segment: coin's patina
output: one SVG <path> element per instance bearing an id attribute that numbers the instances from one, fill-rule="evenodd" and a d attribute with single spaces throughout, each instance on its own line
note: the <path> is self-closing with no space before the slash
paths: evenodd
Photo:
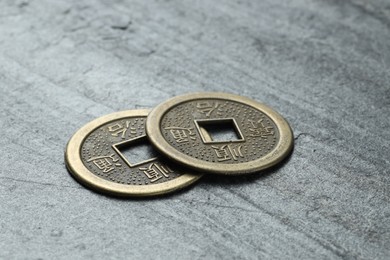
<path id="1" fill-rule="evenodd" d="M 133 110 L 120 112 L 101 117 L 89 123 L 79 130 L 70 140 L 67 146 L 65 154 L 66 164 L 72 175 L 82 183 L 94 189 L 115 195 L 128 196 L 149 196 L 167 193 L 184 187 L 199 179 L 201 175 L 185 173 L 176 166 L 169 163 L 158 157 L 152 157 L 142 161 L 134 161 L 130 158 L 127 158 L 122 152 L 124 148 L 135 146 L 141 141 L 147 141 L 145 130 L 145 122 L 149 110 Z"/>
<path id="2" fill-rule="evenodd" d="M 288 123 L 276 112 L 267 106 L 250 99 L 235 95 L 223 93 L 198 93 L 175 97 L 156 107 L 149 115 L 147 121 L 147 134 L 152 144 L 161 152 L 171 159 L 177 162 L 197 170 L 230 175 L 256 172 L 276 164 L 288 155 L 293 146 L 293 135 Z M 218 129 L 218 126 L 231 128 L 235 136 L 226 140 L 214 139 L 212 135 L 207 129 Z"/>

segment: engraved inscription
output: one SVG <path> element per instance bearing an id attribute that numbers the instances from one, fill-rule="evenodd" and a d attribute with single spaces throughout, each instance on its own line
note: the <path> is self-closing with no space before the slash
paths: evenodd
<path id="1" fill-rule="evenodd" d="M 242 149 L 242 145 L 232 146 L 234 145 L 229 144 L 228 145 L 214 146 L 212 146 L 217 157 L 219 162 L 230 160 L 232 160 L 237 161 L 239 157 L 244 157 L 241 150 Z"/>
<path id="2" fill-rule="evenodd" d="M 194 131 L 193 133 L 193 128 L 172 127 L 171 127 L 166 127 L 165 130 L 169 130 L 172 136 L 177 143 L 180 143 L 189 142 L 191 138 L 191 140 L 196 140 Z"/>
<path id="3" fill-rule="evenodd" d="M 198 111 L 198 112 L 203 114 L 207 117 L 210 117 L 212 113 L 216 110 L 217 111 L 217 115 L 221 113 L 220 109 L 219 104 L 218 102 L 206 101 L 201 101 L 196 104 L 196 107 Z"/>
<path id="4" fill-rule="evenodd" d="M 173 172 L 170 168 L 161 164 L 157 163 L 153 163 L 148 166 L 150 167 L 142 167 L 138 169 L 142 171 L 143 171 L 145 175 L 149 178 L 150 182 L 153 183 L 164 177 L 167 178 L 169 178 L 169 174 Z"/>
<path id="5" fill-rule="evenodd" d="M 265 126 L 263 122 L 264 119 L 260 119 L 256 121 L 248 119 L 249 124 L 249 128 L 250 134 L 249 136 L 254 137 L 260 137 L 265 138 L 268 136 L 274 135 L 275 133 L 274 128 L 271 126 Z"/>
<path id="6" fill-rule="evenodd" d="M 122 139 L 125 139 L 127 131 L 130 130 L 128 134 L 132 135 L 136 134 L 136 130 L 134 127 L 130 126 L 131 121 L 126 121 L 125 124 L 121 123 L 116 123 L 112 125 L 108 126 L 108 130 L 111 134 L 113 136 L 121 136 Z"/>
<path id="7" fill-rule="evenodd" d="M 87 162 L 93 162 L 93 164 L 105 173 L 108 173 L 114 170 L 116 165 L 118 167 L 122 166 L 121 165 L 119 162 L 119 159 L 115 159 L 115 154 L 112 154 L 108 156 L 100 156 L 89 159 Z"/>

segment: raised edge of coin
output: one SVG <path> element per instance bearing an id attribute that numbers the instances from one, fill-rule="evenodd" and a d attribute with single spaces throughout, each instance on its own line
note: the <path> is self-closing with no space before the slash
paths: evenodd
<path id="1" fill-rule="evenodd" d="M 80 155 L 80 148 L 87 137 L 91 132 L 103 125 L 121 118 L 147 116 L 150 110 L 144 109 L 140 110 L 133 110 L 118 112 L 100 117 L 88 123 L 76 132 L 71 138 L 67 145 L 65 152 L 65 158 L 66 166 L 73 177 L 81 183 L 94 190 L 112 195 L 128 197 L 133 196 L 137 197 L 154 196 L 169 193 L 183 188 L 198 180 L 203 175 L 186 173 L 175 179 L 162 183 L 150 185 L 130 185 L 111 182 L 97 176 L 89 171 L 84 164 Z"/>
<path id="2" fill-rule="evenodd" d="M 277 164 L 287 157 L 292 150 L 293 146 L 293 133 L 287 121 L 278 113 L 269 107 L 263 104 L 248 98 L 232 94 L 211 92 L 196 93 L 179 96 L 174 97 L 154 108 L 150 113 L 147 119 L 146 126 L 146 132 L 151 142 L 155 147 L 159 151 L 170 159 L 178 163 L 196 170 L 205 172 L 229 175 L 236 175 L 257 172 L 273 166 Z M 280 139 L 276 147 L 265 156 L 259 159 L 243 163 L 235 164 L 223 164 L 212 162 L 208 162 L 191 157 L 176 149 L 166 140 L 161 132 L 161 122 L 165 114 L 174 107 L 189 101 L 200 100 L 206 99 L 217 99 L 221 101 L 228 100 L 244 104 L 254 108 L 267 115 L 274 122 L 278 129 L 280 135 Z"/>

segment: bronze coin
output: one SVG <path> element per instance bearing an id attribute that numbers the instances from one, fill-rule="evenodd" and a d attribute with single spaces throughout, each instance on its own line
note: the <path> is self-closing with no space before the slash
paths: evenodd
<path id="1" fill-rule="evenodd" d="M 290 126 L 282 116 L 267 106 L 245 97 L 223 93 L 196 93 L 175 97 L 156 107 L 148 116 L 146 125 L 148 137 L 157 150 L 176 162 L 199 171 L 231 175 L 251 173 L 268 168 L 278 163 L 286 157 L 293 148 L 293 135 Z M 234 134 L 224 139 L 218 138 L 218 129 Z"/>
<path id="2" fill-rule="evenodd" d="M 173 164 L 169 163 L 162 159 L 157 155 L 153 153 L 153 149 L 150 144 L 142 161 L 134 161 L 125 154 L 126 150 L 131 154 L 137 153 L 137 145 L 141 144 L 148 145 L 145 130 L 145 123 L 149 110 L 133 110 L 114 113 L 99 118 L 89 123 L 76 132 L 69 142 L 66 149 L 65 156 L 66 165 L 72 175 L 79 181 L 89 187 L 96 190 L 114 195 L 127 196 L 149 196 L 163 194 L 174 191 L 189 185 L 201 177 L 199 174 L 190 174 L 182 171 Z"/>

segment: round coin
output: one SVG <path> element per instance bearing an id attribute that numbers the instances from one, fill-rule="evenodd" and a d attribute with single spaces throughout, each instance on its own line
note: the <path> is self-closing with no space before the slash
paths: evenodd
<path id="1" fill-rule="evenodd" d="M 159 157 L 158 154 L 154 154 L 152 146 L 148 142 L 145 131 L 145 123 L 149 110 L 133 110 L 114 113 L 99 118 L 89 123 L 76 132 L 69 142 L 65 152 L 65 159 L 67 167 L 72 175 L 79 181 L 89 187 L 96 190 L 114 195 L 127 196 L 149 196 L 163 194 L 174 191 L 189 185 L 200 178 L 202 175 L 185 173 L 176 166 L 169 163 Z M 139 159 L 140 144 L 147 148 L 143 154 L 142 160 Z"/>
<path id="2" fill-rule="evenodd" d="M 146 125 L 148 137 L 157 150 L 176 162 L 200 171 L 231 175 L 251 173 L 271 167 L 285 158 L 293 148 L 293 137 L 291 128 L 283 117 L 267 106 L 245 97 L 223 93 L 196 93 L 175 97 L 156 107 L 148 116 Z M 228 133 L 223 136 L 219 133 Z"/>

